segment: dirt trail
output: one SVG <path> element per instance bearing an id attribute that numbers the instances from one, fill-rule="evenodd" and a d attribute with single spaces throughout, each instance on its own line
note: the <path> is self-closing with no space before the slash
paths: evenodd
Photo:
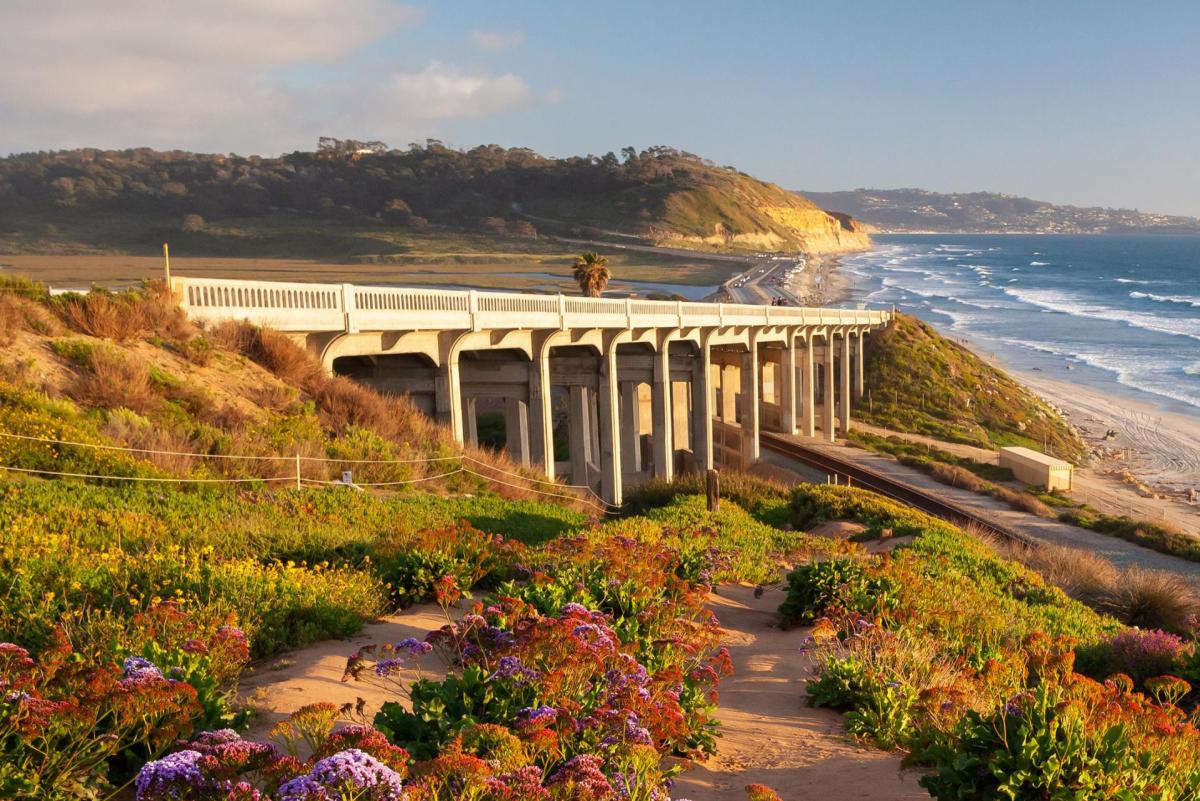
<path id="1" fill-rule="evenodd" d="M 735 674 L 721 682 L 719 716 L 723 731 L 716 756 L 679 776 L 671 795 L 701 801 L 746 801 L 745 785 L 758 782 L 773 788 L 786 801 L 840 801 L 844 799 L 870 799 L 881 801 L 930 798 L 918 785 L 915 772 L 901 772 L 899 756 L 854 744 L 844 736 L 841 714 L 805 705 L 803 680 L 812 675 L 812 662 L 798 650 L 808 630 L 781 631 L 776 625 L 775 610 L 783 598 L 778 591 L 768 591 L 760 600 L 753 597 L 753 587 L 724 586 L 710 604 L 727 633 L 725 641 L 732 655 Z"/>
<path id="2" fill-rule="evenodd" d="M 440 608 L 431 604 L 425 604 L 365 626 L 361 634 L 344 640 L 327 640 L 267 661 L 244 674 L 240 686 L 240 694 L 260 709 L 245 737 L 264 740 L 274 725 L 302 706 L 323 701 L 337 704 L 356 703 L 359 697 L 365 701 L 365 717 L 369 723 L 385 700 L 403 700 L 385 687 L 369 682 L 341 682 L 349 656 L 365 644 L 395 643 L 410 637 L 421 639 L 430 631 L 440 628 L 446 621 Z M 445 672 L 435 659 L 425 659 L 424 676 L 440 678 Z M 416 677 L 415 671 L 403 671 L 405 681 Z"/>
<path id="3" fill-rule="evenodd" d="M 678 778 L 672 796 L 700 801 L 745 801 L 745 785 L 758 782 L 774 788 L 785 801 L 841 801 L 846 798 L 891 801 L 929 798 L 916 784 L 916 774 L 900 771 L 898 756 L 854 744 L 844 736 L 841 714 L 805 706 L 803 680 L 811 675 L 811 661 L 797 651 L 808 630 L 783 631 L 775 626 L 775 610 L 783 598 L 779 590 L 769 591 L 760 600 L 753 597 L 753 587 L 725 586 L 710 602 L 724 629 L 736 673 L 722 682 L 719 712 L 724 734 L 718 741 L 719 755 L 696 765 Z M 421 637 L 446 622 L 439 608 L 424 604 L 365 627 L 361 635 L 344 640 L 323 641 L 268 662 L 247 673 L 242 680 L 242 697 L 251 698 L 263 709 L 246 736 L 263 740 L 274 724 L 302 706 L 323 700 L 340 705 L 363 698 L 368 721 L 385 700 L 403 700 L 375 684 L 340 681 L 349 655 L 365 644 L 395 642 L 408 637 Z M 424 675 L 437 677 L 445 673 L 434 668 Z M 427 659 L 429 669 L 436 667 L 436 660 Z"/>

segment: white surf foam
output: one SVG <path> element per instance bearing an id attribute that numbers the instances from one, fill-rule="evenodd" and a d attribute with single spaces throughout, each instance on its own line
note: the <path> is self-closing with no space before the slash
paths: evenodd
<path id="1" fill-rule="evenodd" d="M 1200 340 L 1200 319 L 1168 317 L 1085 303 L 1070 295 L 1052 290 L 1040 290 L 1011 287 L 1002 288 L 1006 294 L 1026 303 L 1051 311 L 1078 317 L 1124 323 L 1133 327 Z"/>

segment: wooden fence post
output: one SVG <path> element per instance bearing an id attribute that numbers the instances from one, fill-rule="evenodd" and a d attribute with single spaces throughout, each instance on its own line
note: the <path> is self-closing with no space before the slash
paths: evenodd
<path id="1" fill-rule="evenodd" d="M 706 473 L 706 495 L 707 509 L 711 514 L 719 511 L 720 502 L 719 471 L 716 469 L 709 469 Z"/>

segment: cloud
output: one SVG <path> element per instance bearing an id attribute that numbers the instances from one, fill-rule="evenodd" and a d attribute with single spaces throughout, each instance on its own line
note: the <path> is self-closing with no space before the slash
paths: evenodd
<path id="1" fill-rule="evenodd" d="M 385 85 L 381 96 L 388 103 L 407 110 L 413 115 L 425 119 L 440 119 L 458 117 L 477 117 L 512 109 L 529 101 L 533 94 L 522 78 L 513 74 L 495 75 L 465 73 L 437 62 L 433 62 L 419 72 L 394 74 Z"/>
<path id="2" fill-rule="evenodd" d="M 523 45 L 525 41 L 525 34 L 521 31 L 503 32 L 474 30 L 471 35 L 473 41 L 481 49 L 488 52 L 500 52 L 517 48 Z"/>
<path id="3" fill-rule="evenodd" d="M 6 0 L 0 32 L 0 152 L 91 145 L 110 147 L 141 145 L 264 152 L 312 146 L 318 133 L 391 139 L 425 134 L 431 121 L 483 116 L 519 107 L 533 94 L 519 75 L 467 72 L 435 60 L 421 68 L 384 62 L 376 53 L 369 69 L 362 65 L 364 50 L 421 22 L 421 11 L 387 0 L 205 0 L 201 3 L 142 0 Z"/>

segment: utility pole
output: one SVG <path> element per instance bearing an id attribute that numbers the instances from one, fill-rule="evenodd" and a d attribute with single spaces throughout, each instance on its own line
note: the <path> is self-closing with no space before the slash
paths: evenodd
<path id="1" fill-rule="evenodd" d="M 165 279 L 167 291 L 170 292 L 171 286 L 171 282 L 169 256 L 169 250 L 168 243 L 164 242 L 163 244 L 164 266 Z"/>

